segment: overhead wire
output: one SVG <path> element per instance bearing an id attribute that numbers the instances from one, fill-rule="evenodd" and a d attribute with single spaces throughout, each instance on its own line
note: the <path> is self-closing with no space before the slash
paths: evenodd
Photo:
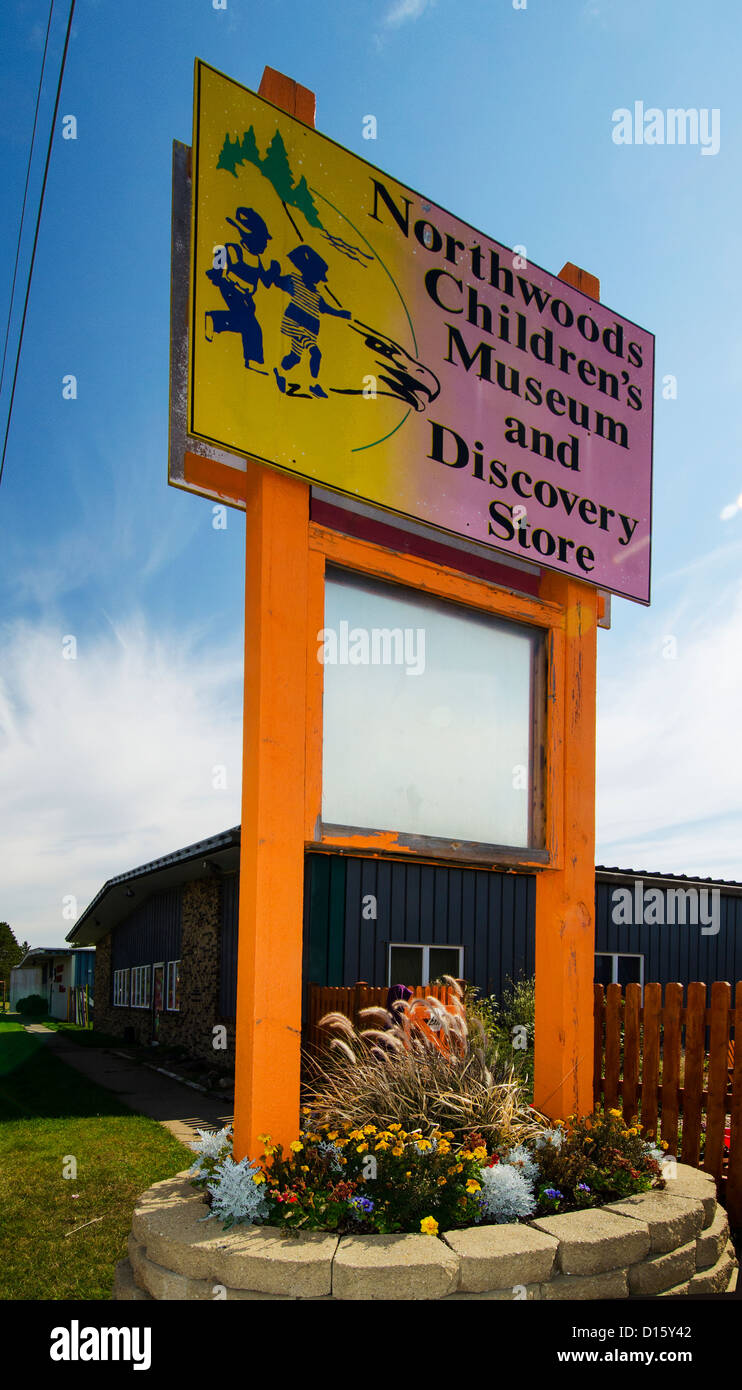
<path id="1" fill-rule="evenodd" d="M 22 347 L 39 235 L 41 219 L 59 106 L 76 0 L 71 0 L 70 8 L 61 60 L 53 114 L 50 130 L 36 221 L 33 244 L 27 279 L 23 310 L 16 353 L 14 371 L 0 463 L 0 482 L 2 479 L 8 443 Z"/>

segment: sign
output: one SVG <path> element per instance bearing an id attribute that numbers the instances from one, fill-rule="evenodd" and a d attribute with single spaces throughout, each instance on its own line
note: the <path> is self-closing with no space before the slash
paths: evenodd
<path id="1" fill-rule="evenodd" d="M 313 482 L 646 603 L 649 599 L 654 336 L 504 247 L 263 99 L 199 62 L 196 68 L 187 430 L 192 437 L 290 472 Z"/>

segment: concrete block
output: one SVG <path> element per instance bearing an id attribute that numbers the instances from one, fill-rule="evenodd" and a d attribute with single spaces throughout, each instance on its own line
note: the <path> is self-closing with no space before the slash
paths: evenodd
<path id="1" fill-rule="evenodd" d="M 630 1265 L 642 1259 L 649 1253 L 650 1245 L 649 1229 L 646 1223 L 599 1208 L 595 1208 L 538 1218 L 527 1224 L 558 1239 L 557 1268 L 561 1274 L 587 1276 Z"/>
<path id="2" fill-rule="evenodd" d="M 511 1291 L 514 1286 L 536 1285 L 550 1278 L 558 1248 L 557 1239 L 531 1227 L 517 1224 L 483 1226 L 446 1232 L 443 1239 L 460 1259 L 459 1292 L 482 1293 L 493 1290 L 504 1290 L 504 1297 L 512 1297 Z"/>
<path id="3" fill-rule="evenodd" d="M 677 1165 L 677 1177 L 666 1180 L 665 1192 L 669 1195 L 701 1200 L 704 1208 L 704 1228 L 710 1227 L 715 1214 L 717 1201 L 715 1180 L 712 1176 L 699 1169 L 681 1163 Z"/>
<path id="4" fill-rule="evenodd" d="M 736 1267 L 736 1258 L 733 1245 L 729 1241 L 723 1254 L 713 1266 L 701 1272 L 696 1273 L 690 1281 L 690 1296 L 696 1296 L 706 1294 L 715 1294 L 725 1292 L 728 1288 L 732 1274 Z"/>
<path id="5" fill-rule="evenodd" d="M 385 1235 L 352 1235 L 341 1238 L 333 1265 L 332 1291 L 336 1299 L 351 1300 L 422 1300 L 439 1299 L 455 1291 L 458 1285 L 459 1257 L 441 1240 L 422 1234 Z"/>
<path id="6" fill-rule="evenodd" d="M 152 1297 L 147 1291 L 136 1284 L 130 1260 L 126 1258 L 118 1262 L 115 1268 L 114 1284 L 112 1297 L 114 1301 L 150 1301 Z"/>
<path id="7" fill-rule="evenodd" d="M 700 1199 L 674 1196 L 660 1190 L 637 1194 L 608 1205 L 605 1209 L 624 1216 L 640 1220 L 648 1226 L 650 1238 L 650 1255 L 659 1255 L 675 1249 L 695 1239 L 703 1229 L 704 1207 Z"/>
<path id="8" fill-rule="evenodd" d="M 223 1240 L 211 1250 L 210 1277 L 234 1290 L 242 1289 L 284 1298 L 316 1298 L 331 1294 L 333 1261 L 338 1245 L 338 1236 L 325 1232 L 298 1233 L 265 1226 L 261 1227 L 238 1227 L 222 1233 Z"/>
<path id="9" fill-rule="evenodd" d="M 729 1237 L 729 1226 L 726 1211 L 718 1205 L 712 1222 L 697 1238 L 696 1270 L 700 1272 L 716 1264 L 726 1248 Z"/>
<path id="10" fill-rule="evenodd" d="M 679 1248 L 653 1257 L 630 1267 L 628 1276 L 629 1290 L 632 1296 L 646 1297 L 656 1295 L 689 1280 L 695 1274 L 696 1244 L 693 1240 Z"/>
<path id="11" fill-rule="evenodd" d="M 446 1301 L 457 1300 L 520 1301 L 528 1301 L 541 1300 L 541 1284 L 528 1284 L 526 1285 L 516 1285 L 511 1288 L 496 1289 L 480 1292 L 457 1292 L 446 1296 Z"/>
<path id="12" fill-rule="evenodd" d="M 547 1283 L 541 1284 L 541 1299 L 546 1301 L 623 1299 L 629 1296 L 627 1277 L 627 1269 L 623 1268 L 592 1275 L 578 1276 L 558 1276 Z"/>

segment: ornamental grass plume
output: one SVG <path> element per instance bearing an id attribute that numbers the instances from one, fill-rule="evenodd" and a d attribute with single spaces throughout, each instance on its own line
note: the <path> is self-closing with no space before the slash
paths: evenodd
<path id="1" fill-rule="evenodd" d="M 448 1007 L 432 996 L 396 1002 L 392 1013 L 377 1007 L 361 1011 L 359 1017 L 375 1026 L 356 1029 L 350 1019 L 336 1011 L 321 1018 L 319 1026 L 333 1033 L 327 1050 L 317 1058 L 306 1053 L 307 1079 L 305 1101 L 316 1120 L 341 1128 L 361 1128 L 369 1122 L 386 1128 L 397 1122 L 409 1131 L 420 1129 L 423 1135 L 437 1128 L 450 1131 L 460 1143 L 474 1130 L 481 1134 L 490 1148 L 517 1143 L 537 1134 L 540 1125 L 534 1111 L 528 1108 L 511 1062 L 489 1045 L 484 1028 L 475 1020 L 468 1024 L 461 988 L 451 977 L 443 977 L 449 993 Z"/>

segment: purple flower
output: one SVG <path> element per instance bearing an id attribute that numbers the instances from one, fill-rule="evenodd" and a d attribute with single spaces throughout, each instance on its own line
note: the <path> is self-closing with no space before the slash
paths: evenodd
<path id="1" fill-rule="evenodd" d="M 355 1197 L 350 1200 L 349 1205 L 356 1208 L 359 1212 L 370 1213 L 374 1207 L 374 1203 L 371 1199 L 364 1197 Z"/>
<path id="2" fill-rule="evenodd" d="M 589 1186 L 583 1183 L 579 1183 L 577 1186 L 577 1190 L 589 1193 L 591 1189 Z"/>
<path id="3" fill-rule="evenodd" d="M 547 1188 L 544 1195 L 549 1198 L 556 1200 L 563 1199 L 563 1195 L 558 1189 L 552 1188 Z"/>

